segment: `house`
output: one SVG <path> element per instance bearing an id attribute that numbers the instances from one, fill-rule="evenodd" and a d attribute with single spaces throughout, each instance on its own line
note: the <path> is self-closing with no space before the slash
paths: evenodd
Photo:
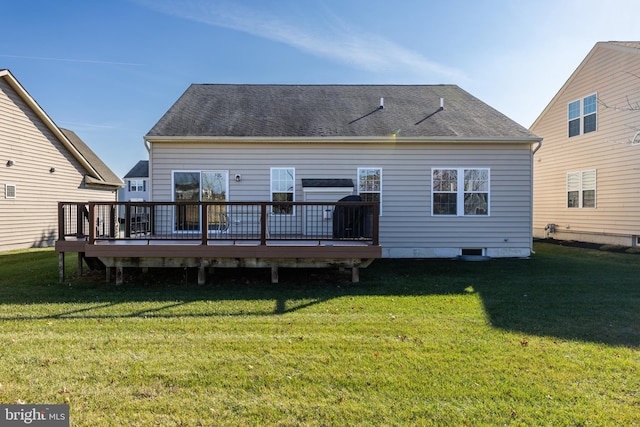
<path id="1" fill-rule="evenodd" d="M 0 75 L 0 251 L 37 247 L 53 246 L 58 226 L 58 202 L 62 200 L 116 200 L 116 191 L 123 183 L 74 132 L 58 127 L 10 72 L 3 69 Z"/>
<path id="2" fill-rule="evenodd" d="M 279 267 L 339 267 L 352 270 L 352 281 L 358 281 L 358 270 L 378 258 L 529 257 L 532 247 L 532 174 L 534 154 L 542 139 L 455 85 L 239 85 L 193 84 L 145 136 L 149 157 L 149 201 L 59 205 L 60 238 L 55 244 L 61 258 L 60 279 L 64 279 L 64 252 L 77 252 L 99 260 L 110 270 L 116 270 L 116 283 L 121 283 L 124 267 L 197 267 L 199 283 L 205 283 L 207 271 L 220 267 L 248 267 L 271 268 L 272 281 L 277 283 Z M 114 212 L 121 206 L 125 207 L 124 223 L 117 226 Z M 133 220 L 132 212 L 142 213 L 143 225 Z"/>
<path id="3" fill-rule="evenodd" d="M 535 237 L 629 246 L 640 245 L 640 97 L 640 42 L 597 42 L 529 129 L 544 138 L 544 145 L 536 155 L 534 166 L 534 210 L 533 231 Z"/>
<path id="4" fill-rule="evenodd" d="M 149 170 L 148 160 L 139 160 L 136 164 L 124 177 L 124 181 L 125 185 L 118 191 L 118 201 L 144 202 L 149 200 L 148 184 Z M 144 213 L 144 209 L 138 208 L 131 212 L 132 218 L 139 223 L 136 228 L 140 228 L 146 220 Z M 118 215 L 122 224 L 124 222 L 125 210 L 124 205 L 119 205 Z"/>
<path id="5" fill-rule="evenodd" d="M 139 160 L 136 164 L 124 177 L 124 186 L 120 191 L 118 200 L 125 201 L 148 201 L 149 199 L 148 185 L 149 175 L 149 164 L 148 160 Z"/>
<path id="6" fill-rule="evenodd" d="M 526 257 L 530 255 L 532 242 L 532 166 L 534 153 L 542 139 L 455 85 L 247 85 L 193 84 L 188 89 L 145 136 L 150 152 L 150 194 L 153 201 L 202 200 L 213 179 L 217 180 L 219 199 L 230 202 L 247 201 L 336 201 L 348 195 L 358 195 L 363 200 L 379 203 L 379 240 L 382 258 L 452 258 L 463 255 L 491 257 Z M 279 217 L 299 215 L 288 205 L 284 211 L 270 211 Z"/>

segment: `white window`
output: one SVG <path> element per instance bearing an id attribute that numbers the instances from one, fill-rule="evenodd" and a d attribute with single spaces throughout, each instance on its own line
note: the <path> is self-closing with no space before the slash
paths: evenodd
<path id="1" fill-rule="evenodd" d="M 15 199 L 16 197 L 16 185 L 14 184 L 5 184 L 5 198 L 8 199 Z"/>
<path id="2" fill-rule="evenodd" d="M 382 175 L 382 168 L 358 168 L 358 193 L 363 201 L 372 202 L 377 202 L 379 205 L 380 210 L 381 208 L 381 197 L 382 187 L 381 183 Z"/>
<path id="3" fill-rule="evenodd" d="M 596 208 L 596 170 L 587 170 L 585 171 L 577 171 L 567 173 L 567 208 Z"/>
<path id="4" fill-rule="evenodd" d="M 142 192 L 146 190 L 146 181 L 141 179 L 136 179 L 132 180 L 129 180 L 129 191 L 132 192 Z"/>
<path id="5" fill-rule="evenodd" d="M 295 168 L 271 168 L 271 202 L 295 202 Z M 295 213 L 293 205 L 286 205 L 272 204 L 272 214 L 287 214 L 292 215 Z"/>
<path id="6" fill-rule="evenodd" d="M 432 215 L 470 216 L 489 216 L 490 184 L 490 170 L 486 168 L 433 168 L 432 173 Z"/>
<path id="7" fill-rule="evenodd" d="M 582 99 L 574 101 L 568 104 L 568 136 L 571 137 L 596 131 L 597 129 L 597 94 L 592 94 Z"/>

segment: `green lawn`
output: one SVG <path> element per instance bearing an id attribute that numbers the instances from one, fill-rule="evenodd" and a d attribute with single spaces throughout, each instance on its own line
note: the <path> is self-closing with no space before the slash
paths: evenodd
<path id="1" fill-rule="evenodd" d="M 495 260 L 484 262 L 437 260 L 378 260 L 361 272 L 361 283 L 349 283 L 350 275 L 333 270 L 282 270 L 279 285 L 271 284 L 268 270 L 216 270 L 205 286 L 196 286 L 196 271 L 151 271 L 148 275 L 128 276 L 125 286 L 106 284 L 102 275 L 92 275 L 57 284 L 57 256 L 51 249 L 0 254 L 0 403 L 70 403 L 72 426 L 239 425 L 395 425 L 640 426 L 640 256 L 571 248 L 538 243 L 530 260 Z M 74 256 L 68 257 L 69 274 L 73 276 Z"/>

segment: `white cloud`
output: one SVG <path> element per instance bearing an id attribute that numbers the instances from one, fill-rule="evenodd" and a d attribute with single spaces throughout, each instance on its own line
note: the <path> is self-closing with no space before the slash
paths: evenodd
<path id="1" fill-rule="evenodd" d="M 136 66 L 140 66 L 144 64 L 110 61 L 97 60 L 85 59 L 77 59 L 57 57 L 48 57 L 28 56 L 12 55 L 0 54 L 0 57 L 34 60 L 47 61 L 54 61 L 67 62 L 82 63 L 110 65 L 119 65 Z"/>
<path id="2" fill-rule="evenodd" d="M 295 23 L 266 11 L 254 9 L 222 1 L 190 0 L 185 1 L 163 0 L 137 0 L 139 3 L 163 13 L 218 27 L 226 28 L 282 43 L 313 55 L 322 57 L 368 71 L 415 76 L 424 81 L 424 74 L 435 74 L 453 81 L 467 80 L 463 72 L 454 68 L 429 60 L 419 53 L 407 49 L 383 37 L 352 28 L 334 17 L 326 16 L 322 20 L 315 17 L 313 26 L 305 24 L 300 20 Z M 318 21 L 323 23 L 318 28 Z"/>

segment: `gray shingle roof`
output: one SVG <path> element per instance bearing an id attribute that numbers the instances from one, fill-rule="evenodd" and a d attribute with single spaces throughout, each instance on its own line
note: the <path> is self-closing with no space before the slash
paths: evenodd
<path id="1" fill-rule="evenodd" d="M 124 177 L 125 179 L 130 178 L 149 178 L 149 164 L 148 160 L 140 160 Z"/>
<path id="2" fill-rule="evenodd" d="M 76 133 L 68 129 L 60 128 L 62 132 L 80 154 L 84 157 L 100 176 L 92 178 L 98 178 L 98 182 L 90 179 L 91 183 L 108 185 L 113 186 L 122 186 L 123 184 L 121 180 L 78 136 Z"/>
<path id="3" fill-rule="evenodd" d="M 148 133 L 147 137 L 175 136 L 180 137 L 367 137 L 388 136 L 400 129 L 399 137 L 537 138 L 530 131 L 455 85 L 242 85 L 192 84 Z M 380 98 L 384 98 L 384 108 L 380 108 Z M 440 109 L 440 98 L 444 101 L 444 110 Z"/>

